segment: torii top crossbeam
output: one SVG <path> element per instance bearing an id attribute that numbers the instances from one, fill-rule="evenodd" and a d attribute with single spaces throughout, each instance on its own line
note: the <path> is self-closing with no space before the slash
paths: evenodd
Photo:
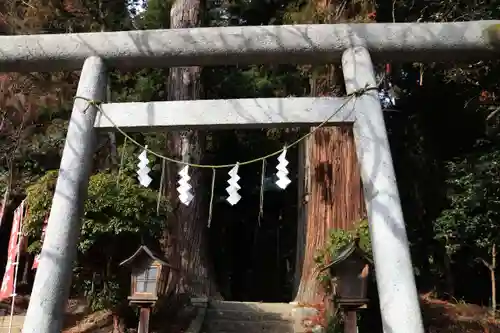
<path id="1" fill-rule="evenodd" d="M 170 67 L 196 65 L 204 66 L 215 65 L 281 63 L 320 63 L 339 62 L 343 51 L 352 46 L 365 46 L 375 60 L 400 61 L 469 61 L 496 57 L 500 52 L 496 33 L 500 26 L 500 21 L 472 21 L 449 23 L 385 23 L 263 26 L 130 31 L 71 34 L 0 36 L 0 72 L 52 71 L 81 69 L 86 58 L 95 54 L 105 60 L 109 66 L 124 68 Z"/>

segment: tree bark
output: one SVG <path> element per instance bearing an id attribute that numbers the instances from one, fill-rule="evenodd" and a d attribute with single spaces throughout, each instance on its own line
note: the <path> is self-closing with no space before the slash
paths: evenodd
<path id="1" fill-rule="evenodd" d="M 322 303 L 325 296 L 317 277 L 317 268 L 314 259 L 318 250 L 324 248 L 331 228 L 352 229 L 357 222 L 366 217 L 361 179 L 352 130 L 352 126 L 344 125 L 342 126 L 320 128 L 299 147 L 299 177 L 305 180 L 299 186 L 299 212 L 297 246 L 295 285 L 296 294 L 295 301 L 311 304 Z M 341 20 L 346 21 L 364 16 L 374 9 L 370 3 L 346 7 L 340 2 L 332 0 L 308 0 L 310 13 L 303 12 L 297 23 L 335 23 Z M 306 69 L 310 74 L 311 96 L 339 95 L 344 94 L 342 72 L 332 65 Z"/>
<path id="2" fill-rule="evenodd" d="M 356 155 L 355 145 L 351 126 L 346 125 L 331 127 L 325 127 L 318 129 L 311 129 L 315 133 L 306 140 L 300 150 L 299 177 L 303 177 L 304 183 L 299 186 L 299 213 L 297 245 L 297 263 L 295 279 L 296 294 L 295 301 L 310 304 L 323 303 L 325 295 L 317 278 L 317 265 L 314 260 L 318 250 L 325 247 L 330 229 L 342 229 L 349 230 L 366 215 L 360 173 Z M 334 66 L 328 66 L 315 69 L 311 72 L 310 87 L 312 96 L 324 95 L 341 94 L 342 89 L 338 89 L 339 83 L 343 83 Z"/>
<path id="3" fill-rule="evenodd" d="M 170 257 L 173 262 L 181 270 L 173 280 L 176 294 L 185 293 L 200 296 L 218 296 L 206 250 L 207 244 L 205 229 L 207 224 L 202 186 L 202 176 L 201 169 L 190 168 L 191 184 L 194 192 L 194 198 L 188 207 L 179 202 L 176 190 L 179 170 L 184 166 L 171 163 L 167 163 L 166 177 L 166 195 L 173 209 L 167 220 L 169 228 L 165 229 L 164 238 L 164 249 Z M 169 155 L 182 160 L 200 164 L 203 156 L 205 140 L 204 135 L 199 131 L 167 132 L 167 150 Z M 201 94 L 200 73 L 202 68 L 196 67 L 170 68 L 168 87 L 168 95 L 170 100 L 190 100 L 199 99 Z M 200 0 L 177 0 L 171 8 L 171 28 L 187 28 L 200 26 Z"/>
<path id="4" fill-rule="evenodd" d="M 490 272 L 491 292 L 491 314 L 494 318 L 496 315 L 497 307 L 497 303 L 496 299 L 497 295 L 496 288 L 496 276 L 495 272 L 497 267 L 496 258 L 497 254 L 496 249 L 496 244 L 492 244 L 492 251 L 491 258 L 492 262 L 489 268 Z"/>
<path id="5" fill-rule="evenodd" d="M 311 304 L 322 303 L 324 296 L 321 287 L 316 278 L 317 270 L 314 258 L 318 250 L 324 247 L 328 239 L 329 230 L 333 228 L 352 229 L 355 223 L 366 216 L 359 169 L 351 126 L 346 125 L 320 129 L 316 131 L 301 150 L 303 152 L 307 151 L 307 155 L 303 157 L 305 170 L 300 172 L 305 176 L 305 183 L 302 187 L 301 202 L 299 216 L 303 219 L 299 221 L 298 233 L 297 256 L 298 268 L 296 272 L 296 301 Z"/>
<path id="6" fill-rule="evenodd" d="M 445 280 L 445 284 L 446 296 L 448 299 L 452 299 L 454 294 L 455 294 L 455 286 L 453 274 L 451 264 L 451 258 L 446 249 L 444 249 L 443 261 Z"/>

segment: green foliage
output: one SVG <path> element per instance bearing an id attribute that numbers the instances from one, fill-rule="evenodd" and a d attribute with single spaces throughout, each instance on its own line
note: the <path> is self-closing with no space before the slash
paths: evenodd
<path id="1" fill-rule="evenodd" d="M 448 196 L 450 203 L 449 208 L 444 210 L 436 221 L 435 228 L 435 238 L 445 245 L 448 255 L 452 256 L 464 248 L 470 251 L 477 257 L 487 260 L 493 244 L 499 244 L 500 236 L 498 225 L 500 218 L 500 154 L 494 144 L 484 148 L 478 147 L 478 151 L 464 158 L 449 162 L 447 167 L 449 174 L 448 180 L 449 190 Z"/>
<path id="2" fill-rule="evenodd" d="M 499 13 L 499 1 L 478 2 L 459 0 L 455 0 L 420 2 L 416 2 L 404 0 L 393 1 L 391 18 L 398 22 L 402 21 L 441 22 L 466 21 L 479 20 L 489 20 L 497 18 Z"/>
<path id="3" fill-rule="evenodd" d="M 361 249 L 367 253 L 367 255 L 371 255 L 371 241 L 369 231 L 368 221 L 365 219 L 358 222 L 355 228 L 349 231 L 341 229 L 331 229 L 329 233 L 329 237 L 324 247 L 318 251 L 314 259 L 318 270 L 320 271 L 317 278 L 321 283 L 327 294 L 332 293 L 331 278 L 327 270 L 322 270 L 322 268 L 328 265 L 332 260 L 338 256 L 341 249 L 350 244 L 357 238 L 359 239 L 359 245 Z"/>
<path id="4" fill-rule="evenodd" d="M 145 11 L 135 18 L 136 24 L 142 29 L 153 29 L 170 28 L 170 10 L 174 2 L 173 0 L 147 0 L 147 7 Z"/>
<path id="5" fill-rule="evenodd" d="M 165 217 L 156 215 L 157 195 L 154 191 L 141 187 L 133 178 L 126 176 L 120 177 L 120 181 L 117 186 L 117 175 L 112 173 L 99 173 L 91 177 L 89 185 L 89 197 L 85 205 L 85 215 L 82 231 L 83 238 L 78 248 L 85 254 L 90 248 L 99 244 L 103 246 L 110 241 L 108 236 L 119 236 L 124 233 L 131 233 L 153 237 L 159 234 Z M 114 241 L 120 241 L 115 237 Z M 164 206 L 162 212 L 166 211 Z"/>
<path id="6" fill-rule="evenodd" d="M 112 309 L 118 305 L 128 296 L 129 285 L 126 283 L 130 280 L 123 279 L 122 283 L 116 282 L 117 276 L 115 275 L 105 281 L 99 281 L 100 285 L 96 285 L 96 281 L 89 279 L 81 279 L 76 271 L 75 273 L 75 281 L 78 281 L 78 288 L 81 289 L 89 304 L 89 306 L 92 311 L 96 311 L 104 309 Z"/>
<path id="7" fill-rule="evenodd" d="M 93 308 L 97 309 L 111 306 L 124 297 L 120 296 L 124 290 L 128 290 L 128 281 L 124 284 L 118 283 L 123 279 L 117 264 L 138 247 L 142 241 L 159 237 L 161 229 L 165 226 L 165 214 L 168 207 L 163 201 L 160 207 L 160 214 L 157 214 L 157 194 L 152 190 L 140 186 L 135 179 L 122 172 L 119 181 L 117 173 L 107 172 L 100 172 L 90 177 L 87 200 L 84 207 L 84 215 L 78 251 L 77 267 L 75 273 L 74 285 L 76 290 L 84 293 L 88 298 Z M 29 246 L 28 251 L 32 253 L 40 251 L 40 235 L 44 219 L 49 210 L 58 174 L 58 171 L 50 171 L 27 189 L 29 213 L 24 228 L 25 233 L 35 241 Z"/>
<path id="8" fill-rule="evenodd" d="M 328 316 L 327 321 L 326 329 L 325 333 L 340 333 L 344 332 L 343 323 L 341 316 L 337 313 L 333 315 Z"/>
<path id="9" fill-rule="evenodd" d="M 159 69 L 144 69 L 132 73 L 119 71 L 118 70 L 114 71 L 110 74 L 110 80 L 112 89 L 111 100 L 118 102 L 132 102 L 158 100 L 162 100 L 166 98 L 166 81 L 165 77 L 169 75 L 167 71 Z"/>
<path id="10" fill-rule="evenodd" d="M 164 215 L 157 216 L 157 194 L 150 189 L 141 187 L 132 177 L 122 174 L 118 183 L 118 174 L 109 172 L 102 172 L 92 176 L 89 181 L 88 198 L 85 204 L 85 210 L 82 231 L 82 239 L 78 249 L 84 253 L 97 244 L 103 239 L 110 235 L 119 236 L 124 233 L 132 233 L 145 236 L 153 236 L 158 235 Z M 49 210 L 58 173 L 57 171 L 50 171 L 27 189 L 29 211 L 29 215 L 25 224 L 25 232 L 28 236 L 39 237 L 44 219 Z M 160 212 L 165 213 L 167 208 L 164 202 Z M 29 251 L 31 252 L 40 250 L 36 247 Z"/>

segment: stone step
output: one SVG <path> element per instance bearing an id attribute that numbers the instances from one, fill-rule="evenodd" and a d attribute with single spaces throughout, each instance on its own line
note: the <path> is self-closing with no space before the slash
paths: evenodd
<path id="1" fill-rule="evenodd" d="M 246 321 L 281 321 L 285 322 L 293 319 L 291 311 L 288 311 L 284 313 L 278 312 L 279 313 L 274 312 L 248 311 L 222 310 L 209 308 L 206 315 L 207 320 L 223 320 Z"/>
<path id="2" fill-rule="evenodd" d="M 220 320 L 207 320 L 201 333 L 219 333 L 223 332 L 240 333 L 293 333 L 293 324 L 281 321 L 260 321 L 256 322 L 246 321 Z"/>
<path id="3" fill-rule="evenodd" d="M 220 301 L 210 301 L 209 306 L 210 309 L 237 311 L 243 312 L 247 311 L 254 312 L 280 313 L 286 314 L 291 312 L 294 306 L 288 303 L 272 303 L 250 302 L 242 302 Z"/>

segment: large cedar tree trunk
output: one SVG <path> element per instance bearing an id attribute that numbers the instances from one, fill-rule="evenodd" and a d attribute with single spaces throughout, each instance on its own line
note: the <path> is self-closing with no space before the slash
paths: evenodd
<path id="1" fill-rule="evenodd" d="M 352 126 L 325 127 L 318 130 L 299 147 L 299 210 L 295 283 L 295 301 L 310 304 L 322 303 L 325 296 L 317 279 L 317 268 L 314 258 L 318 250 L 325 246 L 330 229 L 335 228 L 351 229 L 360 220 L 366 216 L 361 180 L 353 136 Z M 372 2 L 364 1 L 346 6 L 343 1 L 327 0 L 308 0 L 306 8 L 300 15 L 293 15 L 295 22 L 289 23 L 338 23 L 352 20 L 370 22 L 374 7 Z M 305 68 L 311 75 L 310 84 L 312 96 L 325 95 L 345 95 L 342 69 L 332 64 L 321 67 Z"/>
<path id="2" fill-rule="evenodd" d="M 207 222 L 201 169 L 190 168 L 191 184 L 194 191 L 194 198 L 188 207 L 179 202 L 176 189 L 178 178 L 177 174 L 183 166 L 170 163 L 166 163 L 166 196 L 172 206 L 173 210 L 168 219 L 169 228 L 165 231 L 163 244 L 173 263 L 181 269 L 174 280 L 176 282 L 174 291 L 178 294 L 184 293 L 200 296 L 213 296 L 217 294 L 216 288 L 211 272 L 209 259 L 206 255 L 207 241 L 205 231 Z M 170 68 L 168 87 L 168 95 L 170 100 L 190 100 L 199 99 L 201 94 L 200 74 L 201 68 L 197 67 Z M 168 154 L 182 160 L 197 163 L 202 160 L 205 142 L 203 134 L 198 131 L 167 132 L 167 146 Z M 185 28 L 200 26 L 200 0 L 177 0 L 171 10 L 171 28 Z"/>
<path id="3" fill-rule="evenodd" d="M 300 150 L 303 155 L 302 161 L 305 167 L 301 174 L 304 180 L 303 187 L 304 191 L 299 203 L 299 220 L 296 281 L 297 294 L 295 300 L 301 302 L 311 304 L 322 303 L 324 295 L 316 278 L 317 269 L 314 259 L 317 251 L 325 246 L 330 228 L 352 229 L 353 225 L 365 216 L 364 202 L 359 170 L 351 127 L 346 125 L 319 129 Z"/>
<path id="4" fill-rule="evenodd" d="M 314 134 L 299 147 L 299 210 L 295 286 L 296 293 L 295 301 L 308 304 L 318 304 L 324 301 L 324 294 L 317 278 L 317 266 L 314 260 L 318 250 L 324 247 L 328 239 L 329 231 L 333 228 L 352 229 L 356 223 L 366 216 L 360 173 L 356 153 L 352 129 L 350 125 L 327 127 L 316 130 Z M 342 84 L 342 77 L 337 75 L 341 70 L 333 66 L 327 66 L 315 72 L 310 81 L 312 96 L 323 95 L 341 94 L 341 89 L 336 88 Z"/>

